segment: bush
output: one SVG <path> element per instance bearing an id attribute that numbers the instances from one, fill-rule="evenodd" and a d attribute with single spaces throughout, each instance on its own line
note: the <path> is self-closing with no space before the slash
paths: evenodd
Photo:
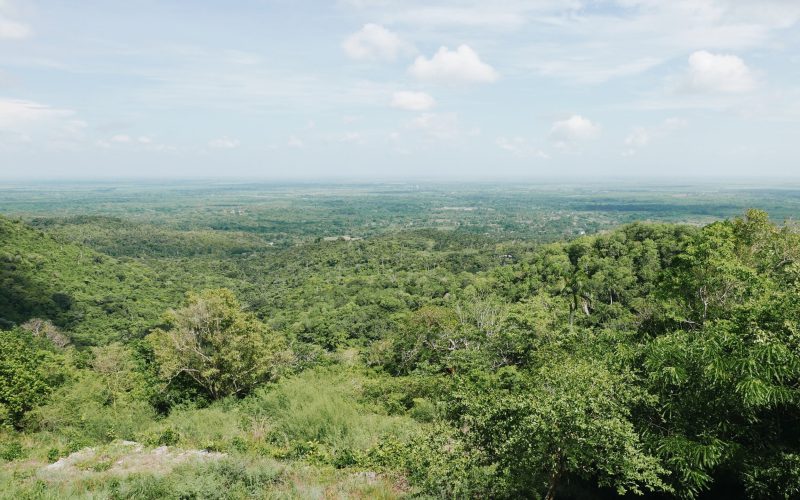
<path id="1" fill-rule="evenodd" d="M 139 440 L 151 446 L 176 445 L 188 448 L 205 449 L 211 451 L 240 451 L 242 447 L 247 448 L 247 437 L 244 428 L 244 419 L 236 407 L 228 408 L 221 402 L 207 408 L 198 409 L 192 408 L 182 408 L 175 410 L 167 417 L 150 428 L 140 434 Z"/>
<path id="2" fill-rule="evenodd" d="M 7 461 L 11 461 L 16 460 L 24 457 L 24 451 L 22 446 L 18 441 L 13 441 L 3 446 L 0 450 L 0 458 Z"/>
<path id="3" fill-rule="evenodd" d="M 32 424 L 40 429 L 51 431 L 64 435 L 82 446 L 99 442 L 109 442 L 115 439 L 134 440 L 137 434 L 153 423 L 155 415 L 153 409 L 146 400 L 134 399 L 127 397 L 114 397 L 102 377 L 92 372 L 84 371 L 72 382 L 59 389 L 50 402 L 30 412 Z"/>
<path id="4" fill-rule="evenodd" d="M 420 422 L 431 422 L 436 418 L 437 414 L 436 404 L 424 398 L 414 398 L 413 401 L 414 405 L 410 411 L 410 416 Z"/>

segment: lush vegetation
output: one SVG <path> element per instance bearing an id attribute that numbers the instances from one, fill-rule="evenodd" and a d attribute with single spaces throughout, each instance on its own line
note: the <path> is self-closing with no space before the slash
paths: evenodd
<path id="1" fill-rule="evenodd" d="M 351 219 L 334 210 L 327 227 L 318 210 L 299 203 L 265 224 L 266 211 L 242 207 L 243 223 L 202 210 L 197 218 L 183 217 L 183 196 L 166 219 L 146 220 L 140 212 L 102 203 L 105 191 L 72 207 L 90 214 L 52 217 L 44 200 L 0 222 L 0 492 L 10 498 L 488 497 L 609 498 L 616 496 L 794 498 L 800 493 L 800 236 L 791 222 L 774 224 L 764 211 L 752 210 L 702 225 L 667 222 L 627 223 L 592 211 L 596 225 L 562 225 L 578 212 L 552 218 L 528 214 L 541 235 L 509 225 L 497 231 L 485 230 L 500 221 L 519 220 L 519 211 L 453 211 L 460 222 L 444 229 L 437 217 L 398 208 L 434 201 L 392 191 L 386 204 L 357 197 Z M 656 199 L 629 197 L 629 206 L 657 205 Z M 520 198 L 500 197 L 499 205 L 522 207 Z M 456 192 L 450 198 L 477 196 Z M 591 203 L 612 203 L 600 196 Z"/>

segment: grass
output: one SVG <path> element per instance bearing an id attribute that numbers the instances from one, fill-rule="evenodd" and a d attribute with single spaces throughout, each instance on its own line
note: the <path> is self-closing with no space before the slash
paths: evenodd
<path id="1" fill-rule="evenodd" d="M 29 461 L 0 465 L 0 499 L 180 499 L 313 498 L 375 498 L 392 499 L 404 496 L 405 488 L 403 481 L 388 476 L 323 466 L 314 466 L 301 462 L 282 462 L 271 458 L 247 456 L 226 456 L 217 460 L 187 462 L 172 468 L 148 468 L 122 473 L 109 464 L 125 455 L 116 454 L 110 459 L 108 450 L 102 450 L 92 458 L 84 458 L 78 465 L 81 472 L 49 475 L 42 471 L 45 464 Z"/>
<path id="2" fill-rule="evenodd" d="M 0 499 L 37 499 L 264 498 L 361 498 L 393 499 L 404 496 L 408 490 L 404 478 L 359 469 L 352 457 L 364 452 L 385 438 L 401 438 L 413 432 L 420 424 L 408 417 L 386 415 L 363 403 L 364 376 L 356 368 L 336 367 L 309 370 L 260 390 L 243 400 L 225 400 L 204 408 L 178 408 L 162 419 L 145 418 L 129 429 L 138 444 L 110 441 L 99 433 L 88 433 L 94 437 L 77 443 L 74 438 L 75 428 L 71 425 L 59 426 L 33 433 L 0 435 L 0 440 L 9 460 L 0 459 Z M 204 459 L 173 460 L 148 458 L 164 447 L 175 457 L 187 450 L 192 457 L 199 456 Z M 80 450 L 69 467 L 48 469 L 47 465 Z M 208 460 L 199 450 L 222 453 Z"/>
<path id="3" fill-rule="evenodd" d="M 317 443 L 329 447 L 335 452 L 345 450 L 366 450 L 387 436 L 401 437 L 413 432 L 416 423 L 410 418 L 380 414 L 360 403 L 364 378 L 354 370 L 341 371 L 329 368 L 321 368 L 307 371 L 296 377 L 282 381 L 274 386 L 259 391 L 246 402 L 246 411 L 252 415 L 255 421 L 266 421 L 269 427 L 269 438 L 277 445 L 289 446 L 293 443 Z"/>

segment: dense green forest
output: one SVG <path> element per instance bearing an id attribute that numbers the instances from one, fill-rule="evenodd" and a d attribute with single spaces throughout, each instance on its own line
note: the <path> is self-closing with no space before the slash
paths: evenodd
<path id="1" fill-rule="evenodd" d="M 684 189 L 595 191 L 557 188 L 530 190 L 392 186 L 276 188 L 270 191 L 192 185 L 169 188 L 21 188 L 2 191 L 0 223 L 0 496 L 7 498 L 604 498 L 645 495 L 660 498 L 797 498 L 800 494 L 800 234 L 792 219 L 798 203 L 793 191 L 717 192 Z"/>

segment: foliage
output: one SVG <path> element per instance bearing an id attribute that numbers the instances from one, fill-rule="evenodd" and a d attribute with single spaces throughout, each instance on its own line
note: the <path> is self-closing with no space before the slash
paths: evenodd
<path id="1" fill-rule="evenodd" d="M 122 262 L 81 245 L 59 242 L 52 236 L 0 216 L 0 328 L 23 323 L 35 318 L 51 321 L 54 325 L 68 332 L 67 338 L 81 345 L 98 345 L 125 338 L 137 337 L 157 320 L 166 303 L 171 303 L 178 294 L 174 287 L 158 280 L 155 272 L 138 263 Z"/>
<path id="2" fill-rule="evenodd" d="M 73 442 L 87 444 L 111 441 L 115 439 L 135 439 L 137 434 L 153 422 L 155 413 L 149 402 L 151 389 L 143 373 L 138 369 L 130 351 L 119 343 L 106 347 L 93 349 L 93 358 L 87 368 L 75 370 L 69 381 L 57 389 L 48 401 L 31 412 L 28 425 L 33 428 L 61 434 Z"/>
<path id="3" fill-rule="evenodd" d="M 800 237 L 793 224 L 773 225 L 765 212 L 752 210 L 733 220 L 712 220 L 738 207 L 655 194 L 558 194 L 500 189 L 483 192 L 431 190 L 418 194 L 348 187 L 306 198 L 307 188 L 268 190 L 272 198 L 252 196 L 264 187 L 205 191 L 203 204 L 180 192 L 167 202 L 162 189 L 122 191 L 143 200 L 124 202 L 98 192 L 68 207 L 41 199 L 30 205 L 47 217 L 26 217 L 35 227 L 0 217 L 0 450 L 0 488 L 16 497 L 212 497 L 228 490 L 232 496 L 378 496 L 603 498 L 641 493 L 688 498 L 730 494 L 754 498 L 793 498 L 800 492 Z M 84 465 L 86 476 L 39 481 L 46 465 L 87 447 L 106 451 L 116 439 L 135 440 L 143 446 L 218 451 L 229 455 L 223 463 L 187 464 L 165 473 L 116 474 L 111 456 Z M 791 196 L 760 194 L 784 215 L 797 206 Z M 596 232 L 642 216 L 707 223 L 691 225 L 638 222 Z M 21 206 L 14 195 L 0 205 Z M 92 208 L 102 198 L 109 213 Z"/>
<path id="4" fill-rule="evenodd" d="M 178 310 L 169 312 L 165 319 L 166 329 L 157 329 L 147 337 L 153 347 L 162 378 L 168 381 L 185 374 L 214 399 L 232 395 L 244 395 L 260 383 L 276 378 L 279 374 L 289 355 L 280 336 L 267 330 L 255 317 L 242 311 L 238 302 L 230 290 L 217 289 L 189 295 L 186 306 Z"/>
<path id="5" fill-rule="evenodd" d="M 475 390 L 468 384 L 463 385 L 469 388 L 458 395 L 460 419 L 468 430 L 464 438 L 474 447 L 484 452 L 486 464 L 495 466 L 504 496 L 526 496 L 537 495 L 553 499 L 563 481 L 571 478 L 597 482 L 598 487 L 613 487 L 620 496 L 630 492 L 640 494 L 644 491 L 670 491 L 661 479 L 667 472 L 655 457 L 647 452 L 632 423 L 630 408 L 640 403 L 645 396 L 623 375 L 613 373 L 598 363 L 572 360 L 562 360 L 549 363 L 529 375 L 518 374 L 513 370 L 501 371 L 498 379 L 488 387 L 480 386 Z"/>
<path id="6" fill-rule="evenodd" d="M 329 369 L 315 369 L 293 378 L 284 380 L 274 386 L 257 391 L 247 402 L 247 411 L 257 421 L 267 421 L 270 429 L 268 439 L 277 446 L 290 447 L 292 443 L 318 443 L 327 447 L 334 454 L 347 450 L 366 450 L 381 440 L 390 437 L 401 438 L 409 432 L 412 423 L 408 418 L 385 416 L 370 410 L 368 406 L 358 401 L 361 391 L 362 377 L 356 373 L 340 372 Z"/>
<path id="7" fill-rule="evenodd" d="M 61 360 L 60 356 L 49 349 L 46 343 L 36 338 L 26 330 L 17 328 L 9 331 L 0 331 L 0 426 L 5 425 L 19 426 L 25 413 L 44 401 L 49 394 L 60 382 L 62 374 L 58 364 Z"/>

